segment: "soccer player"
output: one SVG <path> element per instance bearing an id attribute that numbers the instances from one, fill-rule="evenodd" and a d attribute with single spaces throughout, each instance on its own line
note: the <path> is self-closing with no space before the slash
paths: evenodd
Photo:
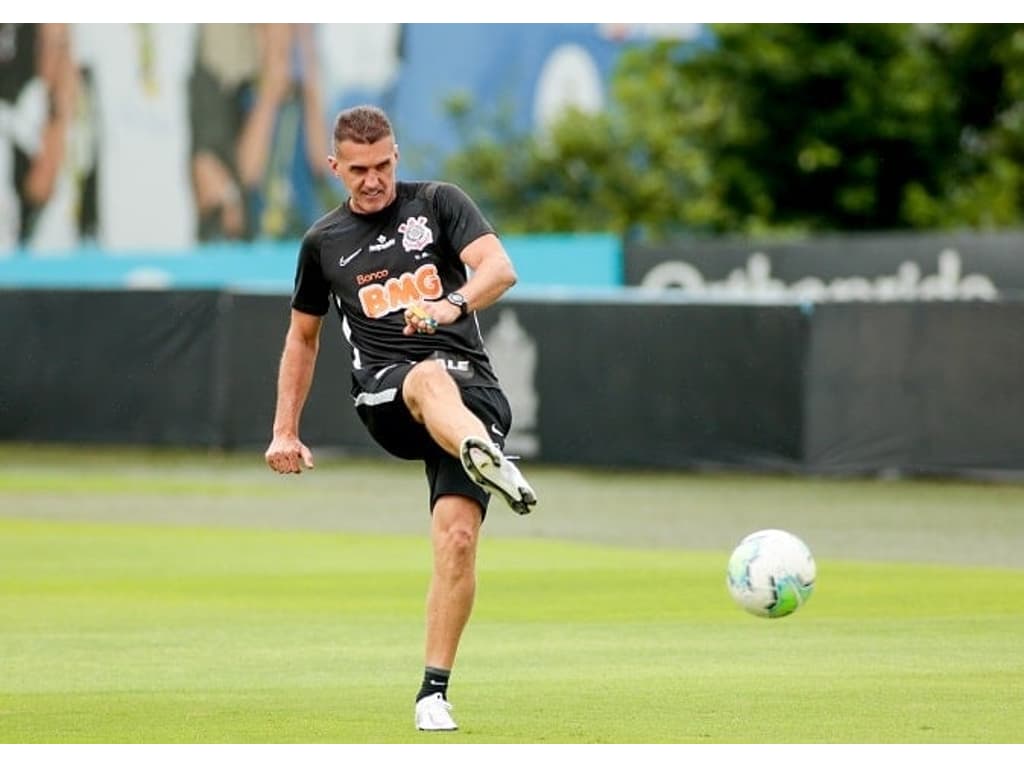
<path id="1" fill-rule="evenodd" d="M 425 669 L 413 712 L 416 728 L 432 731 L 456 730 L 446 693 L 460 638 L 471 613 L 475 591 L 475 563 L 479 534 L 491 493 L 500 495 L 517 514 L 528 514 L 536 503 L 535 492 L 501 450 L 511 423 L 511 411 L 486 354 L 475 313 L 497 301 L 516 281 L 516 273 L 498 237 L 472 200 L 456 186 L 442 182 L 398 183 L 396 173 L 399 155 L 389 118 L 377 107 L 361 106 L 341 111 L 334 124 L 334 155 L 328 157 L 329 168 L 347 189 L 349 199 L 316 222 L 303 237 L 298 260 L 290 321 L 279 369 L 273 436 L 265 455 L 268 466 L 279 473 L 298 473 L 313 466 L 312 454 L 299 438 L 300 415 L 312 382 L 323 318 L 333 304 L 352 353 L 352 393 L 357 414 L 375 440 L 395 457 L 424 461 L 428 481 L 434 566 L 427 598 Z"/>

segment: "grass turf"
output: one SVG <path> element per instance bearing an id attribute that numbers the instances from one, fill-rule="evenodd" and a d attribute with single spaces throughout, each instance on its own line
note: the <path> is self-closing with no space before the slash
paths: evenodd
<path id="1" fill-rule="evenodd" d="M 423 603 L 430 563 L 422 473 L 401 462 L 321 458 L 318 469 L 299 478 L 274 477 L 255 456 L 0 445 L 0 743 L 402 744 L 419 742 L 555 744 L 914 743 L 1018 743 L 1024 712 L 1024 674 L 1018 639 L 1024 635 L 1024 488 L 1010 484 L 863 481 L 528 468 L 543 506 L 525 519 L 493 506 L 482 542 L 477 606 L 462 644 L 451 691 L 460 732 L 419 735 L 412 727 L 412 700 L 421 670 Z M 814 598 L 793 617 L 773 621 L 749 617 L 730 603 L 723 581 L 727 552 L 742 534 L 761 527 L 787 527 L 803 535 L 817 555 L 820 579 Z"/>
<path id="2" fill-rule="evenodd" d="M 1024 681 L 1019 639 L 1024 636 L 1024 571 L 819 559 L 819 584 L 812 600 L 792 617 L 770 621 L 745 615 L 729 601 L 724 585 L 725 552 L 632 549 L 561 541 L 485 538 L 482 544 L 477 608 L 463 641 L 451 691 L 461 729 L 456 734 L 418 734 L 412 727 L 412 700 L 421 670 L 422 616 L 430 554 L 425 537 L 28 520 L 0 519 L 0 742 L 9 743 L 472 743 L 1014 743 L 1020 740 Z"/>

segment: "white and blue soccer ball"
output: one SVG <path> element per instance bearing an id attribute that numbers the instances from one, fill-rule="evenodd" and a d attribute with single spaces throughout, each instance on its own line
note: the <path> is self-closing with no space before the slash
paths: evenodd
<path id="1" fill-rule="evenodd" d="M 750 534 L 743 538 L 732 553 L 728 563 L 726 583 L 731 596 L 740 607 L 755 616 L 773 618 L 788 616 L 794 612 L 810 598 L 814 589 L 816 574 L 816 565 L 810 550 L 801 539 L 789 532 L 778 529 L 765 529 Z"/>

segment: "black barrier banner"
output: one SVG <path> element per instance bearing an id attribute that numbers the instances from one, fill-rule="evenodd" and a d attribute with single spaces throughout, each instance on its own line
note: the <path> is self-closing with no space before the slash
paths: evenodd
<path id="1" fill-rule="evenodd" d="M 1024 303 L 911 303 L 882 305 L 854 304 L 816 306 L 813 317 L 805 407 L 805 468 L 826 473 L 897 471 L 908 473 L 956 473 L 1024 469 L 1024 355 L 1019 353 L 1024 333 Z"/>
<path id="2" fill-rule="evenodd" d="M 508 451 L 536 461 L 574 466 L 761 469 L 832 474 L 894 472 L 943 474 L 1024 471 L 1024 355 L 1019 354 L 1024 331 L 1024 301 L 761 304 L 703 303 L 663 296 L 651 304 L 631 295 L 594 301 L 506 300 L 478 314 L 484 340 L 512 408 L 513 426 L 507 440 Z M 289 314 L 289 296 L 169 291 L 18 291 L 0 291 L 0 349 L 7 364 L 0 367 L 0 439 L 37 442 L 199 445 L 262 451 L 269 442 L 276 396 L 276 377 Z M 314 383 L 302 417 L 302 437 L 314 448 L 383 456 L 355 415 L 350 390 L 349 350 L 332 315 L 326 319 Z"/>
<path id="3" fill-rule="evenodd" d="M 625 249 L 625 283 L 653 288 L 680 288 L 692 296 L 735 300 L 828 302 L 833 301 L 993 300 L 1024 295 L 1024 233 L 854 235 L 765 242 L 730 240 L 680 242 L 659 246 L 637 243 Z"/>
<path id="4" fill-rule="evenodd" d="M 509 302 L 501 303 L 481 314 L 481 327 L 497 373 L 513 407 L 513 427 L 508 439 L 509 450 L 527 457 L 568 464 L 674 467 L 722 465 L 795 468 L 800 462 L 803 359 L 808 331 L 805 313 L 797 306 L 708 306 L 622 302 Z"/>
<path id="5" fill-rule="evenodd" d="M 217 386 L 218 366 L 219 293 L 208 291 L 22 291 L 0 291 L 0 346 L 5 362 L 0 371 L 0 438 L 33 441 L 205 445 L 216 442 L 219 435 Z"/>

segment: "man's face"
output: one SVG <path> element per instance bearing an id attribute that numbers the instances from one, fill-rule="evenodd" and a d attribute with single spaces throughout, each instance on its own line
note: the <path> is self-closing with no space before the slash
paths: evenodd
<path id="1" fill-rule="evenodd" d="M 335 146 L 337 155 L 328 157 L 329 166 L 336 177 L 343 183 L 350 196 L 350 208 L 357 213 L 368 214 L 380 211 L 395 199 L 398 149 L 392 136 L 388 136 L 372 144 L 364 144 L 346 140 Z"/>

